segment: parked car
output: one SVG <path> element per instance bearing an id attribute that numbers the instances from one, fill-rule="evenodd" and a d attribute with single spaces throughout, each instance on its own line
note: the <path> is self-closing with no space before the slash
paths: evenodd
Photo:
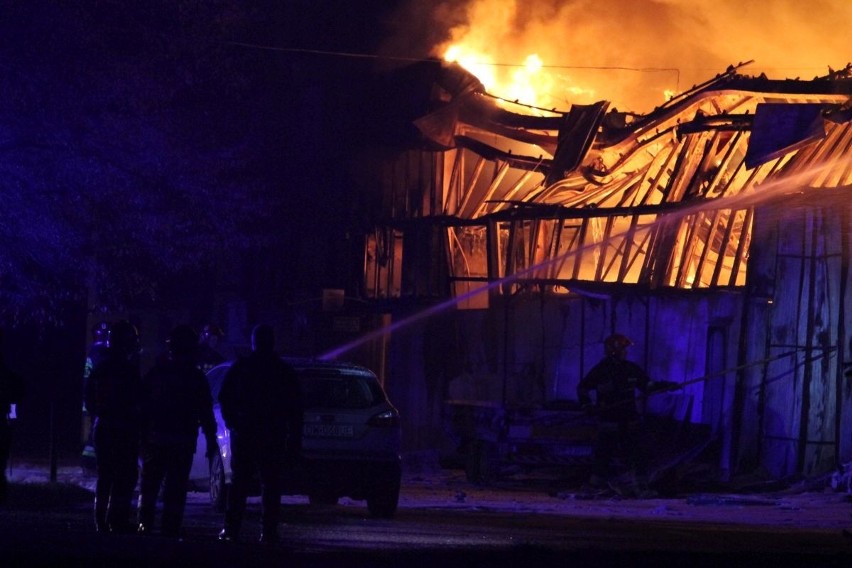
<path id="1" fill-rule="evenodd" d="M 391 518 L 397 510 L 401 473 L 400 445 L 401 437 L 399 414 L 387 397 L 375 374 L 366 368 L 348 363 L 284 357 L 295 370 L 301 382 L 304 411 L 304 420 L 301 457 L 296 467 L 290 468 L 282 481 L 282 495 L 306 495 L 311 504 L 335 504 L 342 496 L 365 501 L 371 516 Z M 231 479 L 230 458 L 230 436 L 225 426 L 217 400 L 224 377 L 232 363 L 225 363 L 210 370 L 207 375 L 214 401 L 214 408 L 220 452 L 211 462 L 205 456 L 206 443 L 200 433 L 191 473 L 191 487 L 197 490 L 209 490 L 212 505 L 219 510 L 223 510 Z"/>

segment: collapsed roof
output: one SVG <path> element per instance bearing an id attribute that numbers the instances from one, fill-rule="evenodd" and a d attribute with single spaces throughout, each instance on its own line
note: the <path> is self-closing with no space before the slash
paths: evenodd
<path id="1" fill-rule="evenodd" d="M 426 142 L 445 151 L 441 216 L 451 232 L 448 241 L 452 278 L 469 282 L 511 277 L 569 288 L 585 283 L 632 283 L 657 287 L 696 288 L 743 286 L 755 204 L 803 190 L 840 191 L 852 188 L 852 65 L 811 81 L 778 80 L 740 75 L 736 66 L 666 103 L 645 116 L 611 110 L 607 101 L 573 107 L 566 112 L 528 108 L 490 96 L 476 79 L 454 65 L 445 65 L 434 87 L 433 110 L 414 122 Z"/>

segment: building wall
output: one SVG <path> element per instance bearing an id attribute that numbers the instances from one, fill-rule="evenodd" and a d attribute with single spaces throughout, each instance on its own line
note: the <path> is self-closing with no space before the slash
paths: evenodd
<path id="1" fill-rule="evenodd" d="M 840 265 L 840 275 L 838 281 L 840 288 L 839 294 L 841 302 L 839 308 L 838 342 L 841 358 L 839 362 L 839 377 L 836 387 L 839 415 L 837 420 L 839 441 L 838 452 L 838 464 L 844 464 L 852 462 L 852 368 L 850 364 L 852 360 L 852 288 L 849 284 L 852 280 L 852 263 L 850 257 L 852 250 L 852 213 L 848 204 L 845 209 L 841 209 L 843 215 L 840 220 L 840 228 L 842 237 L 841 246 L 843 253 Z"/>
<path id="2" fill-rule="evenodd" d="M 848 360 L 848 305 L 849 205 L 838 206 L 808 205 L 794 208 L 780 205 L 764 208 L 757 220 L 764 225 L 752 247 L 759 255 L 752 267 L 758 289 L 754 304 L 764 307 L 756 309 L 745 338 L 750 356 L 756 359 L 765 358 L 767 363 L 761 375 L 752 374 L 748 379 L 743 420 L 741 456 L 746 460 L 752 447 L 757 446 L 762 467 L 775 477 L 801 473 L 807 475 L 823 473 L 850 459 L 850 411 L 852 403 L 848 378 L 844 376 L 843 362 Z M 759 410 L 754 415 L 746 412 L 752 404 Z"/>
<path id="3" fill-rule="evenodd" d="M 633 339 L 630 357 L 647 368 L 652 378 L 683 384 L 678 412 L 692 421 L 710 425 L 718 441 L 721 476 L 760 470 L 776 478 L 794 474 L 819 475 L 852 460 L 852 378 L 845 376 L 852 353 L 850 270 L 850 206 L 844 202 L 814 206 L 763 206 L 757 213 L 749 257 L 748 285 L 745 289 L 696 291 L 633 291 L 627 286 L 607 295 L 550 295 L 526 291 L 509 298 L 493 293 L 487 309 L 465 310 L 451 306 L 393 334 L 389 344 L 388 389 L 402 412 L 407 449 L 436 448 L 446 441 L 442 426 L 447 400 L 465 400 L 497 405 L 543 406 L 558 401 L 575 401 L 577 382 L 602 355 L 602 339 L 615 330 Z M 417 308 L 391 315 L 394 322 L 416 315 Z"/>
<path id="4" fill-rule="evenodd" d="M 529 294 L 509 299 L 494 298 L 486 310 L 459 310 L 452 308 L 394 332 L 389 345 L 388 392 L 402 414 L 406 450 L 434 449 L 447 442 L 441 428 L 448 400 L 497 405 L 538 407 L 575 400 L 578 380 L 603 356 L 603 341 L 613 330 L 628 335 L 634 342 L 629 357 L 645 367 L 653 379 L 685 384 L 683 389 L 651 403 L 666 406 L 692 422 L 723 423 L 722 431 L 730 433 L 734 369 L 736 362 L 742 297 L 736 294 L 706 295 L 685 294 L 644 297 L 598 298 Z M 708 339 L 711 333 L 723 337 L 710 369 L 723 372 L 708 377 Z M 410 311 L 393 315 L 397 323 L 413 317 Z"/>

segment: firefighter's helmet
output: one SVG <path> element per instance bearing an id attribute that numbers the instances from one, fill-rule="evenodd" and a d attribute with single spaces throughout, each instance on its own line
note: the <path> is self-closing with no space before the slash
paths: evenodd
<path id="1" fill-rule="evenodd" d="M 262 352 L 271 352 L 274 348 L 274 330 L 269 324 L 259 324 L 253 328 L 251 338 L 253 351 Z"/>
<path id="2" fill-rule="evenodd" d="M 607 355 L 612 355 L 622 353 L 625 349 L 634 343 L 626 336 L 621 334 L 615 333 L 606 338 L 604 342 L 605 351 Z"/>
<path id="3" fill-rule="evenodd" d="M 108 348 L 127 353 L 127 354 L 138 353 L 140 347 L 139 342 L 139 334 L 137 328 L 127 320 L 122 320 L 110 326 L 107 343 Z"/>
<path id="4" fill-rule="evenodd" d="M 170 353 L 174 355 L 186 355 L 192 353 L 197 348 L 198 340 L 198 336 L 194 330 L 188 325 L 183 324 L 177 326 L 171 331 L 167 342 Z"/>

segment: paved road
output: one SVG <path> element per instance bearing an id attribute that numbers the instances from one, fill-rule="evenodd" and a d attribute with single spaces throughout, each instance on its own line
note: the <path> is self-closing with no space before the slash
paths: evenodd
<path id="1" fill-rule="evenodd" d="M 686 566 L 852 566 L 852 538 L 842 532 L 852 525 L 852 505 L 845 495 L 821 492 L 795 495 L 734 496 L 698 495 L 676 499 L 587 501 L 573 495 L 516 488 L 484 488 L 471 486 L 458 477 L 409 477 L 403 491 L 399 513 L 394 520 L 369 519 L 363 503 L 344 500 L 338 506 L 309 507 L 303 498 L 284 498 L 286 522 L 281 528 L 282 544 L 270 548 L 253 542 L 259 531 L 258 501 L 251 501 L 243 544 L 224 544 L 215 539 L 222 517 L 210 509 L 203 494 L 190 494 L 183 540 L 178 541 L 156 537 L 100 536 L 92 532 L 90 480 L 73 477 L 72 482 L 46 483 L 34 475 L 14 485 L 10 504 L 0 512 L 0 566 L 396 566 L 503 566 L 507 561 L 520 568 L 588 564 L 662 567 L 677 563 Z"/>

